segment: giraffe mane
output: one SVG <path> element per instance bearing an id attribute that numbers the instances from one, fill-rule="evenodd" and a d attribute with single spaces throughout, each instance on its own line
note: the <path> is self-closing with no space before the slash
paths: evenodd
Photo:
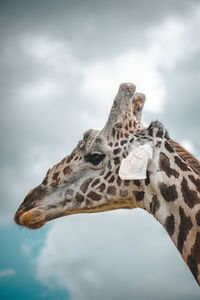
<path id="1" fill-rule="evenodd" d="M 177 142 L 171 139 L 168 140 L 172 147 L 177 153 L 192 169 L 200 176 L 200 162 L 190 153 L 183 147 Z"/>

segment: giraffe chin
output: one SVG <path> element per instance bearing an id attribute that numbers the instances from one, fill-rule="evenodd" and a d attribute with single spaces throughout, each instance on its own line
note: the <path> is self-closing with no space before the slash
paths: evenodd
<path id="1" fill-rule="evenodd" d="M 45 211 L 39 210 L 35 208 L 23 213 L 19 218 L 18 216 L 18 222 L 17 222 L 19 225 L 27 227 L 31 229 L 38 229 L 43 226 L 46 222 L 46 214 L 43 212 Z"/>

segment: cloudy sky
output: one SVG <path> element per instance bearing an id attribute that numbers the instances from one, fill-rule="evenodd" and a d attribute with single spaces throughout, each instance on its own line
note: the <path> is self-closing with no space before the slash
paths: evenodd
<path id="1" fill-rule="evenodd" d="M 200 77 L 200 0 L 125 0 L 97 1 L 63 0 L 19 1 L 0 0 L 0 116 L 1 143 L 0 170 L 0 299 L 94 300 L 133 299 L 137 300 L 154 299 L 199 299 L 199 289 L 193 277 L 163 228 L 149 215 L 141 210 L 119 211 L 90 215 L 75 215 L 52 221 L 39 231 L 18 228 L 13 221 L 14 213 L 28 191 L 41 182 L 48 168 L 71 152 L 85 130 L 90 128 L 99 129 L 103 127 L 119 85 L 123 82 L 134 82 L 138 91 L 146 94 L 147 98 L 143 114 L 143 121 L 147 126 L 151 120 L 161 120 L 169 132 L 171 137 L 179 141 L 200 160 L 199 118 L 200 108 L 199 89 Z"/>

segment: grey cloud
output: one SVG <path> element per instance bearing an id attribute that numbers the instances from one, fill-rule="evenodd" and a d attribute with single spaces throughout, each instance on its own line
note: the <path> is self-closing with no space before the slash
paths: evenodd
<path id="1" fill-rule="evenodd" d="M 85 60 L 95 59 L 98 57 L 115 55 L 130 48 L 141 49 L 147 46 L 147 42 L 145 38 L 145 33 L 152 25 L 158 26 L 161 21 L 166 18 L 176 16 L 190 15 L 195 7 L 196 1 L 182 1 L 178 0 L 174 1 L 162 1 L 154 0 L 150 1 L 128 0 L 123 2 L 119 0 L 115 1 L 58 1 L 60 2 L 50 1 L 20 1 L 14 2 L 4 1 L 1 10 L 2 17 L 0 22 L 0 26 L 2 33 L 2 37 L 7 38 L 10 34 L 13 36 L 26 33 L 32 34 L 37 33 L 43 35 L 48 34 L 52 36 L 56 36 L 69 41 L 73 46 L 74 53 L 79 57 Z"/>
<path id="2" fill-rule="evenodd" d="M 195 149 L 195 153 L 200 159 L 200 142 L 198 137 L 199 135 L 200 125 L 199 114 L 200 110 L 199 89 L 200 67 L 199 63 L 200 59 L 199 48 L 198 51 L 178 62 L 169 73 L 165 74 L 166 81 L 167 85 L 167 94 L 164 111 L 162 117 L 161 115 L 162 120 L 166 125 L 169 130 L 171 136 L 176 139 L 180 141 L 184 139 L 190 140 L 193 144 Z"/>

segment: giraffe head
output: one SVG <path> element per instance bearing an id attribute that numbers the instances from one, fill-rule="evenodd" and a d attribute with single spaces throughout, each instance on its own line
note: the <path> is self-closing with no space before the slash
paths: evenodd
<path id="1" fill-rule="evenodd" d="M 124 180 L 123 168 L 121 162 L 126 158 L 129 153 L 129 146 L 133 141 L 135 136 L 144 129 L 141 123 L 141 114 L 145 99 L 143 94 L 135 93 L 135 86 L 132 84 L 121 84 L 118 93 L 115 98 L 108 120 L 102 131 L 89 130 L 84 133 L 83 138 L 69 156 L 65 158 L 50 169 L 48 171 L 42 183 L 28 193 L 15 215 L 15 221 L 19 224 L 34 229 L 40 227 L 50 220 L 66 215 L 77 213 L 82 213 L 97 212 L 120 208 L 132 208 L 136 206 L 136 198 L 143 198 L 144 193 L 141 189 L 139 181 Z"/>

